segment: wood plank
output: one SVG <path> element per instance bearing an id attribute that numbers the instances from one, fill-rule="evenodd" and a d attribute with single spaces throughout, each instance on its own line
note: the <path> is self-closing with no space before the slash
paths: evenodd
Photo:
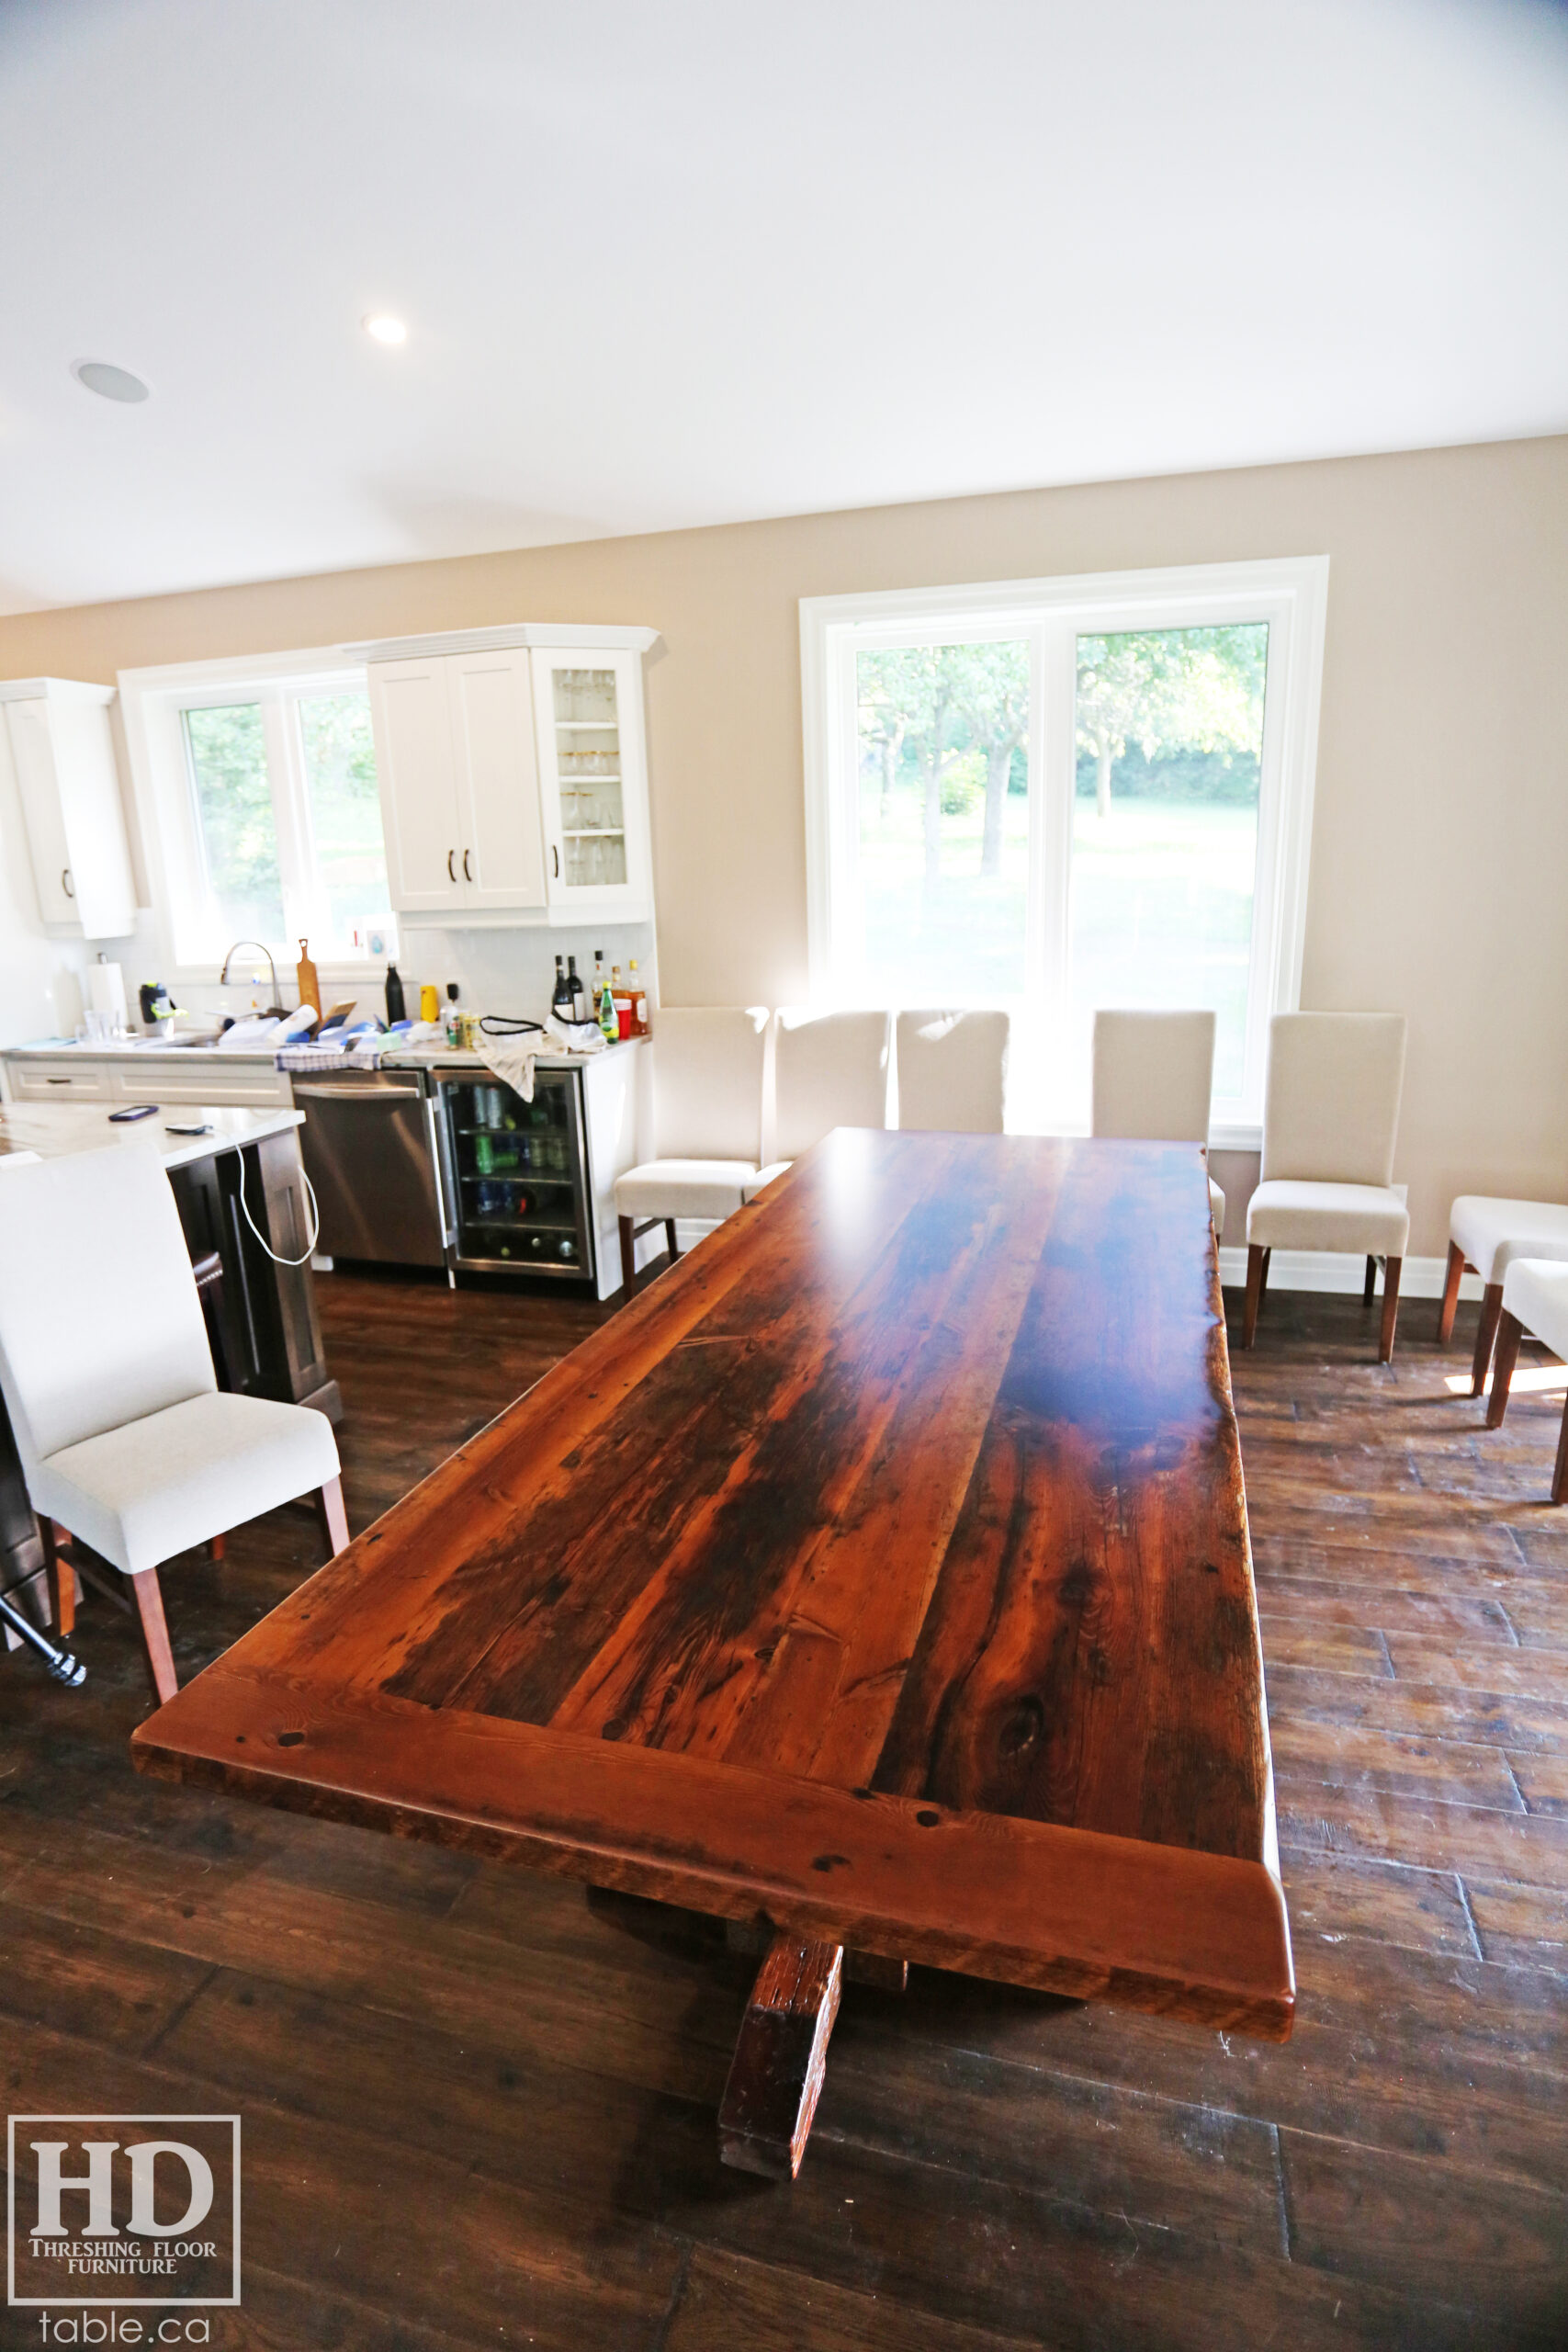
<path id="1" fill-rule="evenodd" d="M 1215 1273 L 1186 1253 L 1150 1258 L 1132 1238 L 1159 1220 L 1156 1170 L 1136 1155 L 1073 1158 L 940 1581 L 907 1674 L 873 1785 L 905 1794 L 1262 1859 L 1267 1759 L 1261 1738 L 1256 1639 L 1214 1639 L 1220 1623 L 1250 1628 L 1255 1620 L 1244 1500 Z M 1086 1313 L 1080 1270 L 1101 1235 L 1117 1282 L 1100 1314 Z"/>
<path id="2" fill-rule="evenodd" d="M 237 1669 L 235 1651 L 186 1688 L 133 1736 L 139 1769 L 225 1788 L 291 1809 L 329 1814 L 728 1917 L 768 1916 L 782 1930 L 1082 1996 L 1091 1993 L 1264 2034 L 1287 2034 L 1294 2000 L 1284 1909 L 1277 1881 L 1262 1864 L 999 1815 L 966 1815 L 885 1795 L 852 1792 L 490 1717 L 253 1680 Z"/>
<path id="3" fill-rule="evenodd" d="M 823 2086 L 828 2045 L 838 2016 L 842 1987 L 844 1953 L 840 1945 L 779 1935 L 762 1962 L 743 2018 L 719 2112 L 718 2141 L 721 2161 L 737 2168 L 792 2182 L 798 2175 Z"/>

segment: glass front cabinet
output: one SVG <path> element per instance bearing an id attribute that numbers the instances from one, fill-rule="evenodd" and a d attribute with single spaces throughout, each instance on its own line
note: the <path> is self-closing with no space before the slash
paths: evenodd
<path id="1" fill-rule="evenodd" d="M 633 650 L 534 647 L 534 702 L 548 902 L 557 921 L 594 913 L 631 920 L 650 913 L 652 896 L 639 653 Z"/>

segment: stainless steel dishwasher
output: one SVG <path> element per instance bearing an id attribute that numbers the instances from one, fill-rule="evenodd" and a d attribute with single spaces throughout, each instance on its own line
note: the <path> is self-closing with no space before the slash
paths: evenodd
<path id="1" fill-rule="evenodd" d="M 350 1071 L 325 1077 L 299 1076 L 293 1082 L 294 1102 L 306 1114 L 299 1143 L 305 1169 L 315 1192 L 320 1212 L 319 1252 L 329 1257 L 444 1268 L 449 1230 L 434 1135 L 434 1108 L 420 1071 Z"/>

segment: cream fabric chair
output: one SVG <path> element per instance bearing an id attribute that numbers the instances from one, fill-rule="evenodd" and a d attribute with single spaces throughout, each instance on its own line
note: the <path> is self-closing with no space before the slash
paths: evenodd
<path id="1" fill-rule="evenodd" d="M 1467 1268 L 1480 1274 L 1484 1289 L 1472 1365 L 1472 1396 L 1483 1393 L 1501 1314 L 1506 1269 L 1517 1258 L 1568 1261 L 1568 1205 L 1468 1194 L 1455 1199 L 1450 1211 L 1450 1231 L 1445 1283 L 1438 1319 L 1438 1344 L 1447 1345 L 1451 1337 L 1461 1278 Z"/>
<path id="2" fill-rule="evenodd" d="M 1529 1330 L 1560 1358 L 1568 1360 L 1568 1263 L 1562 1259 L 1516 1258 L 1508 1262 L 1503 1277 L 1503 1302 L 1496 1340 L 1492 1391 L 1486 1416 L 1487 1428 L 1500 1427 L 1506 1414 L 1521 1338 Z M 1568 1406 L 1565 1402 L 1550 1495 L 1551 1503 L 1559 1505 L 1568 1498 Z"/>
<path id="3" fill-rule="evenodd" d="M 883 1128 L 886 1126 L 890 1017 L 886 1011 L 854 1011 L 816 1014 L 806 1009 L 782 1008 L 775 1013 L 773 1028 L 773 1109 L 770 1130 L 773 1150 L 770 1164 L 747 1180 L 744 1195 L 750 1200 L 836 1126 Z"/>
<path id="4" fill-rule="evenodd" d="M 1409 1219 L 1403 1191 L 1391 1182 L 1408 1028 L 1403 1014 L 1303 1012 L 1275 1016 L 1271 1023 L 1260 1182 L 1247 1207 L 1248 1269 L 1243 1345 L 1251 1347 L 1273 1248 L 1353 1252 L 1367 1257 L 1366 1302 L 1371 1303 L 1377 1259 L 1385 1261 L 1385 1284 L 1378 1361 L 1388 1362 L 1393 1353 L 1402 1263 L 1408 1241 Z"/>
<path id="5" fill-rule="evenodd" d="M 895 1025 L 899 1129 L 973 1133 L 1002 1133 L 1004 1126 L 1006 1081 L 1010 1046 L 1010 1015 L 1002 1010 L 950 1011 L 900 1011 Z"/>
<path id="6" fill-rule="evenodd" d="M 175 1200 L 159 1158 L 152 1148 L 118 1146 L 10 1170 L 0 1203 L 0 1380 L 30 1499 L 41 1521 L 64 1632 L 73 1612 L 77 1562 L 56 1555 L 54 1521 L 130 1583 L 155 1695 L 163 1702 L 176 1688 L 157 1570 L 166 1561 L 314 1488 L 334 1552 L 347 1543 L 333 1430 L 315 1409 L 219 1391 L 206 1328 Z"/>
<path id="7" fill-rule="evenodd" d="M 654 1225 L 664 1223 L 671 1261 L 677 1254 L 675 1222 L 678 1217 L 718 1221 L 740 1208 L 745 1184 L 756 1176 L 760 1156 L 767 1012 L 755 1008 L 661 1008 L 652 1016 L 651 1055 L 654 1158 L 620 1176 L 615 1186 L 625 1287 L 628 1299 L 636 1287 L 635 1241 Z"/>
<path id="8" fill-rule="evenodd" d="M 1195 1142 L 1208 1147 L 1216 1018 L 1213 1011 L 1097 1010 L 1093 1025 L 1091 1132 L 1095 1136 Z M 1217 1243 L 1224 1232 L 1225 1194 L 1211 1176 L 1209 1182 L 1212 1219 Z"/>

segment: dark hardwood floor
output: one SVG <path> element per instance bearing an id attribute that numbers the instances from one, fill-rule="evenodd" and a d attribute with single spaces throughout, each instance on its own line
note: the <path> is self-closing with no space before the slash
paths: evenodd
<path id="1" fill-rule="evenodd" d="M 676 1917 L 456 1856 L 137 1779 L 125 1743 L 147 1705 L 130 1626 L 95 1597 L 77 1621 L 86 1687 L 61 1691 L 21 1658 L 0 1657 L 0 2034 L 8 2111 L 238 2110 L 244 2116 L 244 2309 L 211 2314 L 214 2344 L 278 2352 L 520 2346 L 711 2352 L 1003 2352 L 1007 2346 L 1231 2348 L 1562 2346 L 1568 2340 L 1568 1512 L 1544 1506 L 1562 1398 L 1518 1393 L 1501 1432 L 1445 1383 L 1467 1367 L 1473 1308 L 1439 1356 L 1432 1302 L 1406 1302 L 1394 1363 L 1380 1369 L 1359 1301 L 1270 1295 L 1255 1351 L 1234 1359 L 1258 1581 L 1284 1862 L 1301 1985 L 1295 2038 L 1280 2048 L 913 1970 L 906 1996 L 848 1986 L 812 2144 L 794 2188 L 721 2168 L 714 2117 L 753 1967 Z M 344 1486 L 355 1531 L 541 1373 L 604 1309 L 336 1276 L 320 1284 L 330 1365 L 344 1390 Z M 165 1572 L 167 1610 L 182 1679 L 235 1637 L 317 1562 L 314 1518 L 288 1510 Z M 9 2312 L 5 2344 L 38 2344 L 37 2314 Z"/>

